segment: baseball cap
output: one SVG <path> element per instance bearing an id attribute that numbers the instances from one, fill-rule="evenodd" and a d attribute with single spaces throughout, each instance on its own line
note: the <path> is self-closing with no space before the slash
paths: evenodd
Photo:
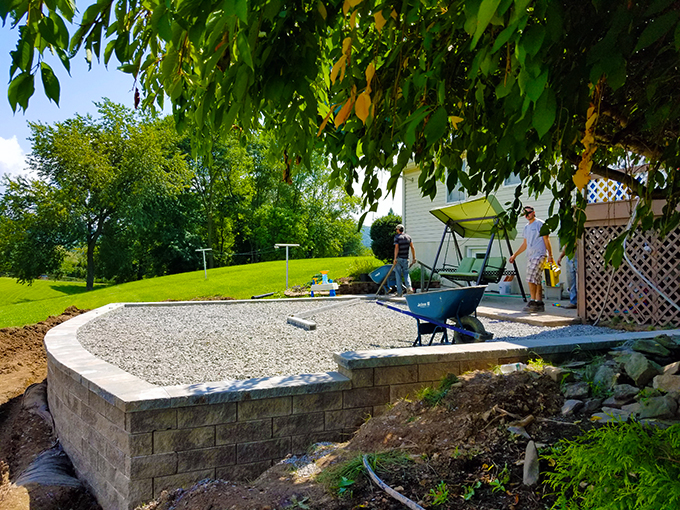
<path id="1" fill-rule="evenodd" d="M 525 206 L 524 209 L 524 214 L 525 216 L 532 212 L 534 212 L 534 208 L 530 206 Z"/>
<path id="2" fill-rule="evenodd" d="M 402 224 L 398 224 L 396 227 L 397 230 L 403 231 L 404 229 L 404 225 Z"/>

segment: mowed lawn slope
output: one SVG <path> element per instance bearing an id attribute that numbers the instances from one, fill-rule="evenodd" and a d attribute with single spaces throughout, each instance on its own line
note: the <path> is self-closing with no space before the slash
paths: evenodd
<path id="1" fill-rule="evenodd" d="M 286 261 L 273 261 L 254 264 L 227 267 L 208 270 L 206 280 L 203 270 L 187 273 L 149 279 L 117 285 L 96 285 L 94 291 L 86 292 L 84 283 L 35 280 L 32 286 L 18 284 L 12 278 L 0 278 L 0 327 L 21 326 L 38 322 L 52 315 L 58 315 L 71 305 L 84 309 L 93 309 L 110 303 L 123 302 L 148 302 L 172 300 L 189 300 L 203 297 L 222 296 L 238 299 L 249 299 L 253 296 L 273 292 L 275 297 L 283 297 L 286 284 Z M 327 270 L 331 279 L 347 276 L 354 263 L 380 263 L 371 257 L 347 257 L 342 258 L 308 259 L 289 260 L 288 281 L 290 287 L 309 283 L 314 275 Z"/>

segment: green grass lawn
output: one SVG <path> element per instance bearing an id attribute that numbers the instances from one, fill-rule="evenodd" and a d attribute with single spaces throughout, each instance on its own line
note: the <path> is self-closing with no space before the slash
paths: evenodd
<path id="1" fill-rule="evenodd" d="M 275 261 L 261 263 L 227 267 L 208 270 L 206 279 L 202 270 L 193 272 L 144 280 L 118 285 L 97 285 L 93 291 L 85 291 L 85 283 L 36 280 L 31 286 L 17 284 L 12 278 L 0 278 L 0 327 L 21 326 L 38 322 L 52 315 L 58 315 L 71 305 L 84 309 L 92 309 L 114 302 L 141 302 L 190 299 L 215 296 L 225 296 L 237 299 L 249 299 L 253 296 L 273 292 L 273 297 L 283 297 L 286 284 L 286 261 Z M 289 260 L 288 281 L 290 287 L 309 283 L 314 275 L 328 269 L 329 278 L 334 279 L 349 275 L 351 265 L 382 264 L 372 257 L 348 257 L 344 258 L 309 259 Z"/>

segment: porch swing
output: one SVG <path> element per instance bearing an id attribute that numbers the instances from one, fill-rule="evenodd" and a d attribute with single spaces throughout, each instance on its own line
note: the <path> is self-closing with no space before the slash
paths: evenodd
<path id="1" fill-rule="evenodd" d="M 515 228 L 508 229 L 500 223 L 499 215 L 505 211 L 493 195 L 431 210 L 429 212 L 445 224 L 444 232 L 434 261 L 433 268 L 427 285 L 428 289 L 435 273 L 457 285 L 469 284 L 482 285 L 500 282 L 503 276 L 516 276 L 524 301 L 527 301 L 517 264 L 513 262 L 513 269 L 506 270 L 507 260 L 503 254 L 501 236 L 505 239 L 510 257 L 513 253 L 509 239 L 515 239 L 517 233 Z M 457 236 L 464 238 L 489 239 L 486 252 L 473 257 L 463 257 Z M 447 264 L 448 248 L 447 238 L 449 234 L 453 240 L 457 257 L 457 264 Z M 498 243 L 501 256 L 490 256 L 492 245 L 498 233 Z M 444 258 L 441 266 L 437 266 L 444 242 L 447 242 Z"/>

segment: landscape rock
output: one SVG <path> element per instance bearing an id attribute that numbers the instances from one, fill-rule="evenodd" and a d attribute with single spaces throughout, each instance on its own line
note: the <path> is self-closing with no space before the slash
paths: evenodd
<path id="1" fill-rule="evenodd" d="M 554 381 L 560 384 L 564 382 L 571 382 L 574 380 L 574 376 L 572 372 L 559 367 L 550 366 L 546 366 L 543 370 L 544 373 Z"/>
<path id="2" fill-rule="evenodd" d="M 638 402 L 630 404 L 629 404 L 622 406 L 622 410 L 626 412 L 630 413 L 631 416 L 639 417 L 640 414 L 642 409 L 642 404 Z"/>
<path id="3" fill-rule="evenodd" d="M 654 377 L 653 382 L 653 388 L 666 392 L 680 391 L 680 375 L 665 374 L 661 374 Z"/>
<path id="4" fill-rule="evenodd" d="M 563 392 L 566 399 L 583 399 L 589 396 L 590 386 L 585 382 L 576 382 L 578 383 L 568 384 L 564 387 Z"/>
<path id="5" fill-rule="evenodd" d="M 638 388 L 634 386 L 626 384 L 620 384 L 613 387 L 614 392 L 612 396 L 607 399 L 603 402 L 604 406 L 619 408 L 634 401 L 636 396 L 639 392 Z"/>
<path id="6" fill-rule="evenodd" d="M 654 377 L 662 372 L 661 367 L 656 363 L 648 359 L 643 355 L 639 353 L 633 353 L 624 367 L 628 376 L 632 378 L 636 386 L 643 387 L 647 385 Z"/>
<path id="7" fill-rule="evenodd" d="M 663 374 L 666 375 L 676 375 L 680 370 L 680 361 L 676 361 L 678 362 L 671 363 L 663 367 Z"/>
<path id="8" fill-rule="evenodd" d="M 632 401 L 639 392 L 639 388 L 628 384 L 619 384 L 614 387 L 614 392 L 613 396 L 619 400 L 628 400 L 628 402 Z"/>
<path id="9" fill-rule="evenodd" d="M 528 486 L 535 485 L 539 480 L 540 471 L 539 470 L 539 460 L 537 447 L 532 439 L 527 445 L 525 455 L 523 478 L 523 483 Z"/>
<path id="10" fill-rule="evenodd" d="M 639 417 L 643 419 L 646 418 L 658 418 L 662 419 L 667 418 L 672 418 L 676 413 L 678 406 L 677 401 L 668 395 L 666 395 L 659 397 L 654 397 L 640 403 L 641 408 L 640 410 Z"/>
<path id="11" fill-rule="evenodd" d="M 583 413 L 590 414 L 600 409 L 603 403 L 603 399 L 599 398 L 590 398 L 585 400 L 583 408 L 581 410 Z"/>
<path id="12" fill-rule="evenodd" d="M 584 406 L 584 402 L 580 400 L 574 399 L 570 399 L 565 401 L 563 405 L 560 413 L 564 416 L 570 415 L 580 410 Z"/>
<path id="13" fill-rule="evenodd" d="M 604 364 L 599 367 L 593 379 L 595 385 L 606 390 L 610 390 L 614 388 L 620 375 L 617 364 L 612 361 Z"/>
<path id="14" fill-rule="evenodd" d="M 602 403 L 602 405 L 607 407 L 620 408 L 624 405 L 630 402 L 623 402 L 616 399 L 616 398 L 612 396 L 608 398 Z"/>
<path id="15" fill-rule="evenodd" d="M 665 347 L 658 342 L 654 339 L 641 339 L 635 341 L 632 346 L 633 350 L 640 353 L 666 357 L 671 354 L 670 350 Z"/>
<path id="16" fill-rule="evenodd" d="M 666 348 L 670 350 L 676 350 L 680 349 L 680 337 L 673 337 L 663 334 L 665 335 L 659 335 L 653 339 Z"/>
<path id="17" fill-rule="evenodd" d="M 507 429 L 510 433 L 524 437 L 527 439 L 531 440 L 531 437 L 523 426 L 508 426 Z"/>
<path id="18" fill-rule="evenodd" d="M 601 412 L 593 414 L 590 419 L 593 421 L 598 421 L 599 423 L 620 422 L 624 422 L 628 421 L 631 415 L 629 412 L 619 409 L 612 408 L 608 407 L 603 407 Z"/>

